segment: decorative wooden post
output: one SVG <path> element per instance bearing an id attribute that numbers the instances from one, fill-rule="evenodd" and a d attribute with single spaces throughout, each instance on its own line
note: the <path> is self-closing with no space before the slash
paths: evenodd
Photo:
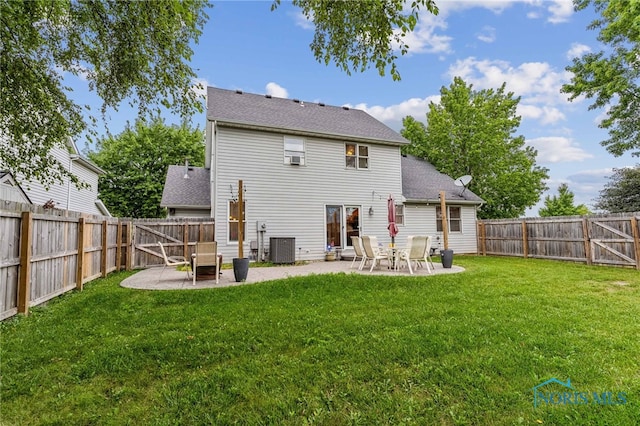
<path id="1" fill-rule="evenodd" d="M 440 191 L 440 200 L 442 219 L 442 225 L 443 239 L 444 249 L 447 250 L 448 248 L 448 227 L 446 210 L 445 191 Z"/>
<path id="2" fill-rule="evenodd" d="M 238 184 L 238 203 L 239 201 L 238 210 L 239 221 L 238 228 L 238 258 L 240 259 L 244 258 L 243 253 L 244 228 L 243 224 L 244 220 L 244 210 L 243 187 L 243 181 L 239 179 Z"/>

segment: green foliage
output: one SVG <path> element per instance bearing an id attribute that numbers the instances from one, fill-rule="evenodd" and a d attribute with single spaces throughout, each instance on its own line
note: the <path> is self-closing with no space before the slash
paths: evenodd
<path id="1" fill-rule="evenodd" d="M 546 189 L 544 182 L 548 177 L 548 169 L 536 165 L 535 160 L 537 153 L 534 149 L 525 145 L 524 136 L 513 136 L 520 123 L 520 117 L 515 114 L 520 98 L 514 98 L 512 93 L 505 93 L 505 84 L 498 89 L 475 91 L 457 76 L 449 88 L 442 87 L 440 104 L 430 103 L 427 115 L 427 126 L 411 117 L 406 117 L 403 121 L 404 128 L 400 133 L 412 143 L 404 152 L 426 159 L 441 172 L 453 177 L 464 175 L 474 176 L 468 188 L 486 201 L 477 214 L 482 218 L 508 218 L 521 216 L 527 208 L 535 204 Z"/>
<path id="2" fill-rule="evenodd" d="M 539 215 L 542 217 L 559 216 L 564 216 L 585 215 L 590 214 L 589 209 L 583 204 L 575 206 L 574 203 L 574 194 L 569 189 L 567 184 L 563 183 L 558 188 L 558 195 L 546 196 L 544 202 L 544 207 L 539 210 Z"/>
<path id="3" fill-rule="evenodd" d="M 609 49 L 594 53 L 590 52 L 574 59 L 572 65 L 565 68 L 573 74 L 571 83 L 564 85 L 562 91 L 570 94 L 570 101 L 582 96 L 594 100 L 589 109 L 604 108 L 608 111 L 606 117 L 598 126 L 609 130 L 610 138 L 600 143 L 613 155 L 620 156 L 629 151 L 635 156 L 640 156 L 640 89 L 640 68 L 639 64 L 640 52 L 640 1 L 573 0 L 577 10 L 583 10 L 593 3 L 595 10 L 602 15 L 590 24 L 589 29 L 600 29 L 598 40 Z"/>
<path id="4" fill-rule="evenodd" d="M 437 16 L 438 10 L 434 0 L 415 0 L 409 3 L 402 0 L 370 0 L 348 1 L 322 0 L 293 0 L 293 4 L 301 9 L 303 14 L 315 27 L 314 39 L 310 45 L 315 57 L 318 61 L 327 65 L 332 61 L 341 69 L 350 75 L 352 71 L 362 72 L 374 64 L 380 75 L 384 76 L 389 65 L 392 79 L 399 80 L 400 76 L 395 63 L 397 57 L 393 50 L 399 49 L 404 56 L 410 48 L 402 38 L 413 30 L 418 21 L 419 11 L 422 6 Z M 278 7 L 280 0 L 275 0 L 272 5 L 272 11 Z"/>
<path id="5" fill-rule="evenodd" d="M 160 119 L 155 119 L 151 124 L 141 121 L 136 122 L 134 128 L 128 128 L 119 135 L 98 141 L 97 150 L 89 154 L 90 159 L 107 173 L 99 178 L 99 191 L 101 199 L 113 215 L 121 217 L 147 218 L 166 217 L 166 210 L 159 206 L 169 165 L 179 165 L 188 160 L 190 165 L 199 166 L 204 165 L 204 135 L 202 131 L 189 129 L 186 125 L 178 126 L 168 126 Z"/>
<path id="6" fill-rule="evenodd" d="M 613 175 L 609 177 L 609 181 L 602 190 L 597 200 L 596 208 L 604 210 L 612 213 L 625 212 L 636 212 L 640 211 L 640 163 L 633 168 L 626 168 L 614 169 Z"/>
<path id="7" fill-rule="evenodd" d="M 0 40 L 2 47 L 0 64 L 0 167 L 28 179 L 35 178 L 46 186 L 61 181 L 63 176 L 67 176 L 77 183 L 77 178 L 66 171 L 65 167 L 50 155 L 51 148 L 61 146 L 70 138 L 75 139 L 86 131 L 95 133 L 95 118 L 88 123 L 82 112 L 89 107 L 75 104 L 69 97 L 71 89 L 63 84 L 64 75 L 69 73 L 86 79 L 90 88 L 104 100 L 101 110 L 103 120 L 109 108 L 116 109 L 125 100 L 138 109 L 140 118 L 158 114 L 161 106 L 186 118 L 196 110 L 202 110 L 202 104 L 192 89 L 195 74 L 188 64 L 193 52 L 190 45 L 197 42 L 207 18 L 204 10 L 209 2 L 202 0 L 147 2 L 140 1 L 4 0 L 0 3 Z M 99 114 L 87 111 L 93 117 Z"/>
<path id="8" fill-rule="evenodd" d="M 118 286 L 131 272 L 121 272 L 89 283 L 82 292 L 72 292 L 31 310 L 31 315 L 0 322 L 2 371 L 2 423 L 14 425 L 130 425 L 219 425 L 242 424 L 298 425 L 309 424 L 334 425 L 537 425 L 634 425 L 640 417 L 638 369 L 640 276 L 635 270 L 526 259 L 457 256 L 456 263 L 465 267 L 465 273 L 417 277 L 366 276 L 355 274 L 323 274 L 227 288 L 177 291 L 138 291 Z M 627 392 L 628 404 L 616 406 L 558 404 L 534 408 L 532 388 L 550 378 L 569 379 L 577 392 Z"/>

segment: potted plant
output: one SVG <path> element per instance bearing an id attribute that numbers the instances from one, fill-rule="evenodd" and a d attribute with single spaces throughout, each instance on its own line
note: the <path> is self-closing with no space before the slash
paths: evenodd
<path id="1" fill-rule="evenodd" d="M 325 253 L 325 261 L 335 261 L 336 259 L 336 252 L 333 245 L 328 245 L 326 250 Z"/>

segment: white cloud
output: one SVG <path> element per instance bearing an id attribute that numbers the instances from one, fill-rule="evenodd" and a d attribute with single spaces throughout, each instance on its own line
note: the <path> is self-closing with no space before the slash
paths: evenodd
<path id="1" fill-rule="evenodd" d="M 522 103 L 518 105 L 516 113 L 526 119 L 534 119 L 539 121 L 543 124 L 554 124 L 562 120 L 566 120 L 565 114 L 556 107 L 540 106 Z"/>
<path id="2" fill-rule="evenodd" d="M 489 26 L 485 26 L 482 28 L 482 32 L 477 35 L 478 40 L 479 40 L 486 43 L 493 43 L 496 39 L 496 29 L 493 27 Z"/>
<path id="3" fill-rule="evenodd" d="M 294 13 L 290 13 L 290 16 L 292 16 L 294 20 L 296 26 L 298 26 L 306 30 L 312 30 L 316 27 L 315 26 L 313 22 L 313 16 L 309 19 L 303 14 L 301 10 Z"/>
<path id="4" fill-rule="evenodd" d="M 569 138 L 553 136 L 555 137 L 544 137 L 532 139 L 528 139 L 526 143 L 538 151 L 537 161 L 541 163 L 579 162 L 594 156 L 583 149 Z"/>
<path id="5" fill-rule="evenodd" d="M 555 0 L 547 3 L 551 3 L 547 8 L 547 9 L 551 16 L 546 20 L 554 24 L 567 22 L 573 13 L 574 9 L 573 2 L 570 0 Z"/>
<path id="6" fill-rule="evenodd" d="M 591 52 L 591 48 L 589 46 L 579 43 L 573 43 L 567 53 L 566 57 L 570 60 L 574 59 L 574 58 L 583 56 L 586 53 Z"/>
<path id="7" fill-rule="evenodd" d="M 439 103 L 440 99 L 440 95 L 423 98 L 412 98 L 404 101 L 398 104 L 385 107 L 381 106 L 372 106 L 370 107 L 363 103 L 354 106 L 346 105 L 353 108 L 363 110 L 375 118 L 381 121 L 393 129 L 398 130 L 402 128 L 402 119 L 407 116 L 411 116 L 420 121 L 426 124 L 426 114 L 428 110 L 428 106 L 430 102 Z"/>
<path id="8" fill-rule="evenodd" d="M 281 98 L 288 98 L 288 92 L 286 89 L 274 82 L 269 82 L 266 86 L 266 94 L 276 97 Z"/>
<path id="9" fill-rule="evenodd" d="M 202 99 L 206 99 L 206 94 L 208 85 L 209 86 L 214 86 L 204 78 L 197 78 L 192 81 L 191 91 L 192 91 L 198 96 L 204 98 Z"/>
<path id="10" fill-rule="evenodd" d="M 403 39 L 404 43 L 409 46 L 408 55 L 420 53 L 452 53 L 451 42 L 454 38 L 444 35 L 436 34 L 436 30 L 444 30 L 448 27 L 442 15 L 436 16 L 426 12 L 421 14 L 418 23 L 413 32 L 408 33 Z M 395 34 L 399 33 L 396 29 Z M 398 45 L 393 47 L 397 49 Z"/>

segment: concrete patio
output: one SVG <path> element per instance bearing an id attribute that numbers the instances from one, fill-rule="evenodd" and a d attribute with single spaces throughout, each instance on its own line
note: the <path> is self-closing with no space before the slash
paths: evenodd
<path id="1" fill-rule="evenodd" d="M 403 268 L 397 271 L 390 269 L 384 264 L 370 272 L 368 267 L 359 272 L 356 264 L 352 269 L 350 260 L 324 262 L 326 261 L 311 262 L 303 265 L 289 265 L 266 267 L 250 267 L 246 282 L 235 282 L 233 269 L 223 269 L 217 285 L 215 279 L 197 281 L 194 286 L 192 280 L 188 278 L 185 271 L 178 271 L 174 268 L 153 267 L 143 270 L 122 281 L 121 286 L 134 289 L 161 290 L 196 289 L 225 287 L 256 283 L 298 276 L 304 276 L 314 274 L 347 273 L 366 275 L 384 275 L 388 276 L 417 277 L 423 278 L 440 274 L 464 272 L 464 268 L 454 265 L 450 268 L 443 268 L 440 263 L 434 262 L 435 269 L 429 274 L 425 268 L 418 268 L 412 276 L 407 268 Z"/>

